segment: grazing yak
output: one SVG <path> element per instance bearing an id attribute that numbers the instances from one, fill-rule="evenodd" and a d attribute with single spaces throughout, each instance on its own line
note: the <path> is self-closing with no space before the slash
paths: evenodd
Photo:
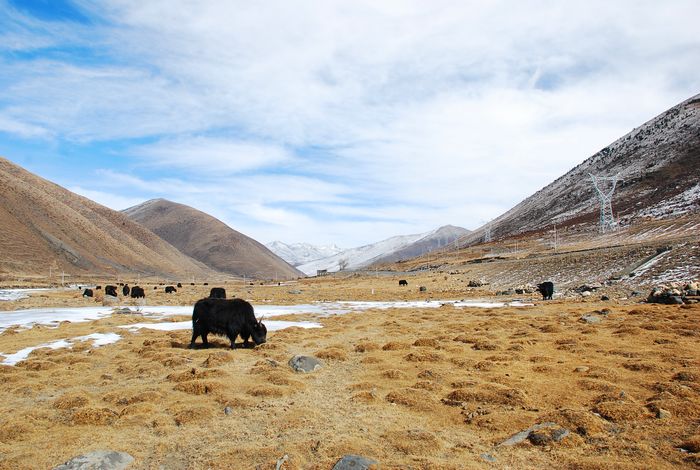
<path id="1" fill-rule="evenodd" d="M 117 297 L 117 290 L 116 286 L 112 285 L 106 285 L 105 288 L 105 295 L 107 295 Z"/>
<path id="2" fill-rule="evenodd" d="M 221 299 L 207 298 L 197 301 L 194 307 L 192 318 L 192 326 L 193 330 L 190 348 L 194 348 L 196 338 L 201 335 L 203 347 L 208 347 L 207 335 L 211 333 L 228 337 L 232 348 L 234 350 L 236 337 L 240 335 L 244 342 L 242 346 L 249 347 L 248 340 L 251 336 L 256 345 L 265 343 L 267 330 L 263 323 L 255 318 L 254 310 L 251 304 L 241 299 Z"/>
<path id="3" fill-rule="evenodd" d="M 179 281 L 177 284 L 177 288 L 182 288 L 182 285 Z"/>
<path id="4" fill-rule="evenodd" d="M 226 299 L 226 292 L 224 288 L 216 287 L 212 288 L 211 288 L 209 296 L 209 298 Z"/>
<path id="5" fill-rule="evenodd" d="M 402 279 L 403 280 L 399 280 L 399 286 L 407 286 L 408 284 L 408 282 L 407 281 Z"/>
<path id="6" fill-rule="evenodd" d="M 177 289 L 173 286 L 166 286 L 165 288 L 165 292 L 166 294 L 173 293 L 177 292 Z"/>
<path id="7" fill-rule="evenodd" d="M 82 296 L 85 297 L 93 297 L 93 290 L 88 288 L 87 288 L 85 289 L 84 290 Z"/>
<path id="8" fill-rule="evenodd" d="M 554 291 L 554 284 L 551 282 L 547 281 L 537 285 L 537 290 L 542 294 L 543 298 L 543 300 L 552 300 L 552 296 Z"/>
<path id="9" fill-rule="evenodd" d="M 123 296 L 129 296 L 130 292 L 130 286 L 129 288 L 128 284 L 125 284 L 122 289 Z"/>
<path id="10" fill-rule="evenodd" d="M 144 289 L 138 286 L 134 286 L 131 290 L 131 298 L 145 298 L 145 294 Z"/>

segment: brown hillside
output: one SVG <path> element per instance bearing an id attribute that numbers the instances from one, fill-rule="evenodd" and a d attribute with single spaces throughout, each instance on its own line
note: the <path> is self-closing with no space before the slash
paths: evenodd
<path id="1" fill-rule="evenodd" d="M 48 274 L 51 267 L 54 272 L 61 270 L 73 274 L 101 274 L 136 273 L 166 277 L 180 275 L 208 276 L 213 274 L 208 268 L 185 255 L 143 227 L 133 222 L 126 216 L 67 190 L 27 171 L 5 159 L 0 157 L 0 274 L 7 275 Z"/>
<path id="2" fill-rule="evenodd" d="M 214 217 L 188 206 L 161 199 L 155 199 L 122 211 L 132 220 L 146 227 L 184 253 L 214 269 L 227 273 L 258 278 L 274 278 L 285 279 L 301 277 L 305 275 L 291 266 L 258 242 L 234 230 Z"/>

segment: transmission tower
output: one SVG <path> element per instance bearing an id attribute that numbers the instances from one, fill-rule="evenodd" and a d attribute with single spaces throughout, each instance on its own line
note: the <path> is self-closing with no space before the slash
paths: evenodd
<path id="1" fill-rule="evenodd" d="M 483 241 L 486 243 L 492 241 L 491 231 L 491 227 L 490 223 L 486 226 L 483 239 Z"/>
<path id="2" fill-rule="evenodd" d="M 619 174 L 611 177 L 606 177 L 596 176 L 590 173 L 589 173 L 600 202 L 600 223 L 599 230 L 602 232 L 612 231 L 616 229 L 617 225 L 613 214 L 612 205 L 612 196 L 616 186 Z M 604 182 L 609 183 L 606 188 L 601 188 Z"/>

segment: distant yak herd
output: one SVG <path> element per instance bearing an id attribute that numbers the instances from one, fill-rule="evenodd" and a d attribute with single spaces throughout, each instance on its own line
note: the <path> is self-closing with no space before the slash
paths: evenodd
<path id="1" fill-rule="evenodd" d="M 146 297 L 144 289 L 139 286 L 135 286 L 131 287 L 127 284 L 119 283 L 121 287 L 121 293 L 123 297 L 130 297 L 135 299 Z M 226 293 L 224 288 L 215 287 L 210 290 L 210 298 L 226 298 Z M 107 296 L 118 297 L 118 286 L 112 285 L 106 285 L 104 288 L 104 294 Z M 93 288 L 84 288 L 82 295 L 84 297 L 94 297 L 95 291 L 102 290 L 102 286 L 98 285 Z M 182 283 L 177 282 L 177 287 L 172 285 L 168 285 L 164 287 L 164 292 L 167 294 L 176 293 L 178 288 L 182 288 Z M 154 286 L 154 290 L 158 290 L 158 286 Z M 207 286 L 206 282 L 202 285 Z M 194 286 L 196 284 L 192 283 L 190 284 Z"/>
<path id="2" fill-rule="evenodd" d="M 208 334 L 223 336 L 228 338 L 232 349 L 236 347 L 235 339 L 240 336 L 243 341 L 243 347 L 251 347 L 250 338 L 256 346 L 265 343 L 267 330 L 261 319 L 255 317 L 253 306 L 248 302 L 238 298 L 226 299 L 226 292 L 224 288 L 218 287 L 212 287 L 208 298 L 198 300 L 194 305 L 192 317 L 192 335 L 189 348 L 196 348 L 196 339 L 200 337 L 204 348 L 209 347 Z M 130 287 L 126 284 L 120 284 L 122 295 L 134 298 L 145 298 L 145 293 L 142 287 L 138 286 Z M 543 300 L 551 300 L 554 292 L 554 283 L 547 281 L 537 285 L 537 290 L 543 296 Z M 107 284 L 104 289 L 106 295 L 117 297 L 117 286 Z M 164 288 L 165 293 L 176 293 L 177 287 L 170 285 Z M 94 294 L 93 289 L 87 288 L 83 292 L 83 296 L 91 298 Z M 408 282 L 403 278 L 399 282 L 399 287 L 408 286 Z M 100 290 L 102 286 L 96 286 L 94 290 Z M 177 283 L 178 288 L 182 287 L 182 283 Z"/>

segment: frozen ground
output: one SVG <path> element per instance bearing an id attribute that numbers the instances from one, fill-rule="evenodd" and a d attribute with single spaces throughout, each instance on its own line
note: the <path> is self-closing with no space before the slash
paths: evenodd
<path id="1" fill-rule="evenodd" d="M 0 364 L 13 366 L 17 363 L 27 358 L 31 352 L 37 349 L 46 348 L 52 349 L 69 348 L 76 342 L 89 341 L 91 340 L 93 347 L 97 347 L 117 342 L 122 337 L 115 333 L 107 333 L 105 334 L 96 333 L 70 339 L 64 339 L 52 342 L 24 348 L 12 354 L 5 355 L 0 353 L 4 358 Z"/>
<path id="2" fill-rule="evenodd" d="M 57 327 L 62 321 L 83 322 L 100 319 L 114 314 L 119 309 L 123 314 L 128 310 L 134 314 L 140 314 L 155 321 L 124 325 L 119 327 L 133 331 L 143 328 L 167 331 L 182 330 L 191 328 L 191 321 L 158 321 L 174 316 L 191 316 L 192 306 L 145 306 L 140 308 L 117 307 L 89 307 L 30 309 L 0 313 L 0 333 L 9 327 L 29 328 L 35 324 Z M 257 318 L 310 313 L 325 316 L 375 309 L 406 308 L 438 308 L 445 304 L 451 304 L 457 307 L 497 308 L 506 306 L 525 307 L 533 305 L 516 301 L 510 303 L 481 301 L 405 301 L 401 302 L 342 301 L 338 302 L 324 302 L 286 306 L 266 305 L 255 306 Z M 70 347 L 76 342 L 92 340 L 93 348 L 118 341 L 121 337 L 118 333 L 94 334 L 32 346 L 10 354 L 0 353 L 4 358 L 0 364 L 13 365 L 27 358 L 32 351 L 42 348 L 56 349 Z M 310 328 L 321 328 L 322 324 L 306 321 L 285 321 L 265 320 L 268 331 L 275 331 L 291 327 Z"/>
<path id="3" fill-rule="evenodd" d="M 30 294 L 34 292 L 51 290 L 46 288 L 34 288 L 32 289 L 0 289 L 0 301 L 14 301 L 29 297 Z"/>

